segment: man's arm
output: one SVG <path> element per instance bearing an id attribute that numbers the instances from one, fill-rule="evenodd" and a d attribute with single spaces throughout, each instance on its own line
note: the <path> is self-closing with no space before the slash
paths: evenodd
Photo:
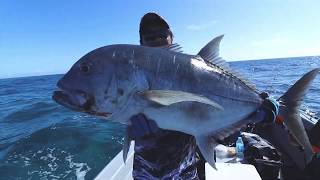
<path id="1" fill-rule="evenodd" d="M 136 115 L 135 115 L 130 118 L 130 120 L 132 124 L 129 128 L 128 126 L 128 135 L 133 139 L 140 139 L 145 138 L 149 136 L 154 134 L 159 131 L 159 127 L 157 126 L 156 122 L 150 119 L 147 119 L 147 118 L 144 114 L 140 113 Z"/>

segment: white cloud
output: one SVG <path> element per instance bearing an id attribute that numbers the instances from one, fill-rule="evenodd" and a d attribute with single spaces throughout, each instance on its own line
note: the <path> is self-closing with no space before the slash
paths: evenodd
<path id="1" fill-rule="evenodd" d="M 213 20 L 206 23 L 200 24 L 191 24 L 186 27 L 188 29 L 186 30 L 197 31 L 204 30 L 209 28 L 216 24 L 218 22 L 215 20 Z"/>

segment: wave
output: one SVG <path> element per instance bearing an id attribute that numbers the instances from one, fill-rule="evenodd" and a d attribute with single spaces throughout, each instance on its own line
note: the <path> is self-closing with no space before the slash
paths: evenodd
<path id="1" fill-rule="evenodd" d="M 29 106 L 29 105 L 22 108 L 23 109 L 18 109 L 15 111 L 9 114 L 4 118 L 4 122 L 23 122 L 33 120 L 36 118 L 42 118 L 46 116 L 50 116 L 52 112 L 53 113 L 59 109 L 57 105 L 52 102 L 53 103 L 42 102 L 38 102 Z"/>
<path id="2" fill-rule="evenodd" d="M 19 177 L 23 179 L 85 179 L 83 178 L 93 179 L 96 175 L 116 154 L 122 148 L 123 138 L 123 130 L 118 130 L 119 134 L 113 133 L 115 127 L 110 127 L 110 132 L 101 134 L 101 131 L 96 134 L 94 130 L 96 129 L 101 130 L 99 125 L 95 128 L 90 127 L 91 130 L 84 131 L 86 124 L 80 127 L 70 126 L 64 123 L 61 123 L 35 132 L 29 136 L 7 146 L 10 147 L 4 151 L 0 151 L 3 157 L 4 161 L 0 161 L 0 174 L 4 177 Z M 110 126 L 116 125 L 112 123 L 106 123 Z M 97 136 L 101 136 L 100 140 L 96 140 Z"/>

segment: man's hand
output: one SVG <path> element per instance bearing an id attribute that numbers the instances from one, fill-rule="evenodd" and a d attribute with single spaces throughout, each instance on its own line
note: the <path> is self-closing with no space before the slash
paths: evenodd
<path id="1" fill-rule="evenodd" d="M 256 115 L 257 119 L 258 119 L 266 123 L 271 123 L 275 122 L 277 116 L 279 112 L 279 103 L 275 100 L 270 98 L 266 98 L 263 103 L 261 107 L 257 110 Z"/>
<path id="2" fill-rule="evenodd" d="M 141 113 L 135 115 L 130 118 L 131 124 L 132 125 L 128 127 L 128 132 L 129 136 L 133 139 L 140 139 L 155 134 L 158 130 L 159 132 L 159 128 L 156 123 L 156 122 L 150 119 L 147 119 L 145 115 Z"/>

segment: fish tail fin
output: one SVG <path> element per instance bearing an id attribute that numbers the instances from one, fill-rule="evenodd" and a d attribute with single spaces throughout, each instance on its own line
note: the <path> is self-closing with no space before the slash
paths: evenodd
<path id="1" fill-rule="evenodd" d="M 306 163 L 308 163 L 312 160 L 313 154 L 312 148 L 300 116 L 300 106 L 302 102 L 302 98 L 306 93 L 310 86 L 312 82 L 320 71 L 320 68 L 316 68 L 306 74 L 302 77 L 282 96 L 277 100 L 281 103 L 280 110 L 280 115 L 284 117 L 286 125 L 295 139 L 299 144 L 303 146 L 304 150 Z"/>

